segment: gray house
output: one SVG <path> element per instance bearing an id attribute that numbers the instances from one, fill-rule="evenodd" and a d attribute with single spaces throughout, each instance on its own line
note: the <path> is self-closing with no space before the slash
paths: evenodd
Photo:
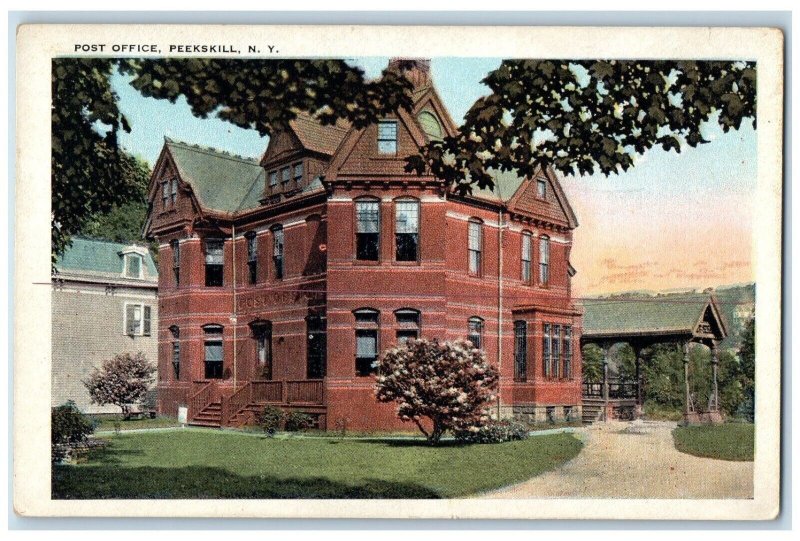
<path id="1" fill-rule="evenodd" d="M 51 400 L 53 407 L 72 399 L 85 413 L 119 413 L 119 407 L 92 405 L 87 391 L 82 382 L 104 360 L 125 352 L 136 353 L 140 351 L 156 364 L 158 356 L 158 272 L 148 248 L 137 244 L 126 244 L 75 237 L 73 243 L 58 260 L 52 279 L 52 383 Z"/>

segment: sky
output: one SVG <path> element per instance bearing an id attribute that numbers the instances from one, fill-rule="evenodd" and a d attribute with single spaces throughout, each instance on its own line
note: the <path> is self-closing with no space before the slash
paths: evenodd
<path id="1" fill-rule="evenodd" d="M 567 176 L 561 182 L 580 223 L 574 233 L 571 262 L 578 272 L 573 281 L 575 295 L 591 295 L 636 290 L 659 291 L 688 288 L 702 288 L 755 281 L 751 255 L 757 168 L 755 131 L 747 121 L 740 130 L 725 133 L 715 124 L 709 125 L 704 136 L 712 142 L 693 149 L 686 146 L 680 154 L 655 148 L 636 158 L 635 167 L 620 175 Z M 143 97 L 120 74 L 113 77 L 112 84 L 119 97 L 120 108 L 132 125 L 132 133 L 120 135 L 120 143 L 132 153 L 154 164 L 161 150 L 165 136 L 250 157 L 260 157 L 269 139 L 214 118 L 200 119 L 193 116 L 184 100 L 175 103 Z M 475 100 L 489 92 L 481 80 L 501 63 L 499 58 L 434 58 L 430 63 L 435 86 L 457 125 Z M 371 57 L 346 59 L 363 68 L 369 77 L 377 77 L 390 59 Z"/>

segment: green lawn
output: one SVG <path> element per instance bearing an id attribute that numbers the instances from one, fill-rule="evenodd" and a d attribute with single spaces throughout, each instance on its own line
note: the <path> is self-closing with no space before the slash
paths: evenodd
<path id="1" fill-rule="evenodd" d="M 52 492 L 55 499 L 146 498 L 443 498 L 463 496 L 515 483 L 554 468 L 576 456 L 583 445 L 570 433 L 532 437 L 527 440 L 500 444 L 460 445 L 448 441 L 433 449 L 420 440 L 373 440 L 314 438 L 269 438 L 244 434 L 191 430 L 177 430 L 168 432 L 132 433 L 112 436 L 106 450 L 95 454 L 84 464 L 53 467 Z"/>
<path id="2" fill-rule="evenodd" d="M 676 447 L 679 451 L 696 456 L 735 461 L 752 461 L 754 457 L 754 425 L 749 423 L 727 423 L 720 425 L 714 425 L 679 427 L 674 430 L 673 437 Z"/>
<path id="3" fill-rule="evenodd" d="M 148 428 L 156 428 L 175 427 L 179 426 L 177 419 L 172 417 L 157 417 L 153 419 L 148 418 L 123 420 L 122 416 L 114 417 L 103 416 L 95 418 L 97 431 L 114 431 L 118 422 L 120 430 L 128 430 Z"/>

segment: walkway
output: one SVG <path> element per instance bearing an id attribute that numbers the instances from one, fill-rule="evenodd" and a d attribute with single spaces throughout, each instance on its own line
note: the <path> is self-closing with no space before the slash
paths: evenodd
<path id="1" fill-rule="evenodd" d="M 599 423 L 576 432 L 584 441 L 585 447 L 577 457 L 558 469 L 518 484 L 481 495 L 486 498 L 594 497 L 619 498 L 753 498 L 753 463 L 725 461 L 696 457 L 678 452 L 674 446 L 671 433 L 677 424 L 666 422 L 635 421 L 628 423 Z"/>

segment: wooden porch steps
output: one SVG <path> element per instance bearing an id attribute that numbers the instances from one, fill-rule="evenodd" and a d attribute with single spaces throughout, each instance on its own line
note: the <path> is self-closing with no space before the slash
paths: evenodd
<path id="1" fill-rule="evenodd" d="M 211 402 L 189 421 L 189 425 L 220 428 L 222 423 L 222 413 L 221 402 Z"/>

